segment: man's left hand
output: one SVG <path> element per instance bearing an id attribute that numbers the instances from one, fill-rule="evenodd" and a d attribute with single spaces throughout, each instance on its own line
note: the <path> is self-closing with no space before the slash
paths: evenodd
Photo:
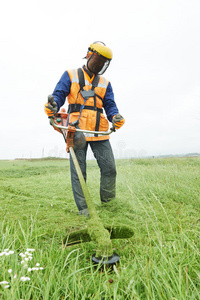
<path id="1" fill-rule="evenodd" d="M 122 127 L 125 122 L 125 120 L 122 116 L 122 115 L 118 113 L 119 114 L 117 114 L 114 116 L 113 117 L 112 122 L 115 128 L 118 129 Z"/>

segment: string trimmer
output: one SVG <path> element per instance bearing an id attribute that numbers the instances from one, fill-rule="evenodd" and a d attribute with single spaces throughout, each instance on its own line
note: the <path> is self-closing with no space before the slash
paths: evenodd
<path id="1" fill-rule="evenodd" d="M 111 239 L 121 239 L 130 238 L 133 236 L 133 232 L 132 228 L 124 225 L 118 226 L 110 226 L 104 225 L 102 221 L 99 217 L 96 210 L 95 206 L 92 200 L 88 189 L 79 165 L 74 149 L 74 136 L 75 132 L 88 133 L 96 134 L 107 135 L 111 134 L 114 130 L 112 127 L 109 131 L 91 131 L 79 129 L 72 125 L 67 125 L 68 113 L 63 109 L 57 113 L 54 117 L 50 119 L 50 124 L 58 131 L 63 134 L 65 141 L 67 146 L 66 151 L 71 154 L 72 160 L 73 160 L 82 189 L 88 208 L 89 212 L 89 216 L 86 229 L 84 229 L 72 232 L 67 236 L 65 237 L 64 242 L 69 245 L 78 243 L 83 242 L 87 242 L 94 241 L 96 244 L 96 253 L 92 257 L 92 262 L 104 265 L 112 265 L 119 261 L 120 257 L 114 252 L 112 246 Z M 48 102 L 54 101 L 49 97 Z"/>

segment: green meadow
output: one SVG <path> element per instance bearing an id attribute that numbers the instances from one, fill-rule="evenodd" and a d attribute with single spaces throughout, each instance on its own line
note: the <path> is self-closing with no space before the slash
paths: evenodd
<path id="1" fill-rule="evenodd" d="M 112 240 L 113 249 L 120 257 L 120 262 L 112 270 L 95 267 L 90 259 L 95 252 L 95 242 L 72 245 L 64 244 L 63 240 L 69 233 L 86 227 L 88 218 L 79 215 L 73 198 L 70 179 L 69 160 L 58 159 L 0 161 L 0 299 L 7 300 L 22 300 L 99 299 L 150 299 L 184 300 L 200 299 L 200 157 L 189 157 L 187 158 L 161 158 L 116 160 L 117 172 L 117 198 L 108 204 L 101 205 L 99 194 L 99 170 L 95 161 L 88 161 L 87 168 L 87 184 L 98 213 L 104 223 L 114 225 L 122 224 L 130 226 L 134 229 L 134 235 L 131 239 Z"/>

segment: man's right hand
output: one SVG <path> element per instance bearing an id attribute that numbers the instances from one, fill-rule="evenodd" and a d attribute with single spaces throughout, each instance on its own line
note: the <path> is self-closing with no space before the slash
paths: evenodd
<path id="1" fill-rule="evenodd" d="M 45 113 L 46 113 L 48 117 L 52 117 L 56 115 L 54 114 L 56 114 L 58 110 L 56 102 L 54 101 L 54 97 L 51 95 L 49 95 L 48 98 L 48 103 L 46 103 L 44 107 Z"/>

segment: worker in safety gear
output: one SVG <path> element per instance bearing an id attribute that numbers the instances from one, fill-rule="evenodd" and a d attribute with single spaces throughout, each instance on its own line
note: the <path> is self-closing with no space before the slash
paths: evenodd
<path id="1" fill-rule="evenodd" d="M 117 130 L 124 124 L 125 120 L 119 113 L 117 106 L 115 102 L 111 83 L 102 76 L 108 67 L 112 59 L 112 51 L 103 42 L 94 42 L 89 46 L 86 58 L 87 62 L 82 68 L 65 71 L 56 86 L 53 92 L 54 102 L 45 104 L 45 112 L 50 117 L 55 115 L 64 104 L 67 96 L 68 104 L 68 123 L 76 122 L 81 129 L 96 131 L 107 131 L 109 128 L 109 120 Z M 100 197 L 103 204 L 115 198 L 116 180 L 116 171 L 115 162 L 111 146 L 109 140 L 110 136 L 98 134 L 85 134 L 86 144 L 80 149 L 75 149 L 76 155 L 85 180 L 86 180 L 86 157 L 88 145 L 90 145 L 99 167 L 101 176 L 100 183 Z M 88 211 L 87 206 L 72 158 L 70 157 L 71 180 L 74 197 L 80 215 L 88 215 Z M 103 108 L 107 117 L 103 114 Z"/>

